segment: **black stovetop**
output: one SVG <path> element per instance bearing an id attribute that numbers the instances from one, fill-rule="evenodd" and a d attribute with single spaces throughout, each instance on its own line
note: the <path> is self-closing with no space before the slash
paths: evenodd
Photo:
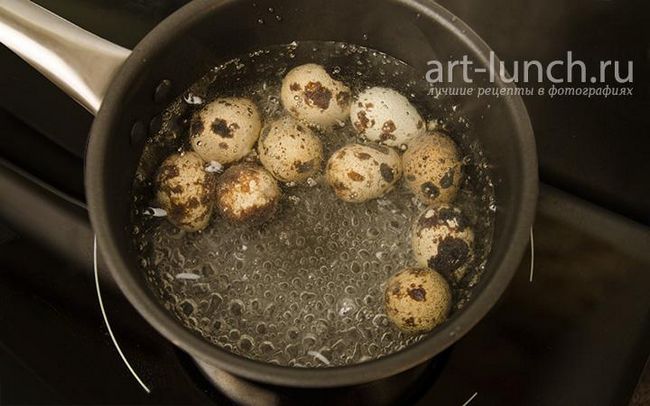
<path id="1" fill-rule="evenodd" d="M 570 48 L 592 58 L 635 58 L 639 95 L 632 100 L 598 101 L 527 99 L 539 146 L 543 186 L 535 228 L 535 266 L 531 283 L 530 258 L 525 257 L 509 289 L 495 308 L 447 353 L 417 392 L 415 404 L 461 405 L 471 398 L 471 405 L 626 405 L 629 401 L 650 351 L 650 234 L 645 224 L 650 218 L 647 148 L 647 105 L 647 78 L 641 75 L 649 63 L 647 26 L 642 20 L 649 7 L 631 2 L 624 7 L 619 1 L 561 0 L 512 2 L 508 0 L 490 2 L 492 19 L 483 18 L 488 3 L 475 0 L 447 0 L 442 3 L 474 27 L 504 59 L 551 57 Z M 0 404 L 227 404 L 233 402 L 204 379 L 192 361 L 153 330 L 114 288 L 107 273 L 100 266 L 100 278 L 106 309 L 124 353 L 152 392 L 146 394 L 125 367 L 110 340 L 99 310 L 92 271 L 92 235 L 83 206 L 82 154 L 91 117 L 9 52 L 0 46 L 0 129 L 4 137 L 0 147 Z M 105 37 L 126 46 L 133 46 L 152 26 L 186 1 L 128 0 L 38 0 L 52 10 Z M 318 404 L 318 391 L 312 403 Z"/>

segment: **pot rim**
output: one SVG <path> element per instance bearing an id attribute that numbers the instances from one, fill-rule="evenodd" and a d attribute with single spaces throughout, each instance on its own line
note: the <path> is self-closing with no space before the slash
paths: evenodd
<path id="1" fill-rule="evenodd" d="M 519 216 L 515 219 L 514 232 L 509 236 L 510 246 L 489 280 L 482 279 L 485 286 L 470 303 L 426 338 L 400 351 L 381 358 L 358 364 L 323 368 L 301 368 L 275 365 L 254 360 L 230 353 L 206 341 L 183 326 L 153 298 L 147 288 L 140 285 L 117 248 L 106 214 L 110 208 L 103 197 L 102 175 L 105 151 L 110 140 L 108 130 L 115 119 L 112 107 L 118 105 L 134 80 L 140 75 L 151 50 L 173 38 L 178 26 L 186 25 L 207 8 L 216 8 L 230 1 L 195 0 L 179 9 L 154 28 L 135 48 L 111 84 L 91 129 L 86 158 L 86 186 L 90 218 L 103 258 L 118 286 L 138 312 L 159 332 L 174 344 L 198 359 L 241 377 L 282 386 L 321 388 L 362 384 L 395 375 L 425 362 L 445 350 L 477 324 L 498 300 L 514 275 L 528 242 L 530 228 L 534 218 L 538 189 L 536 146 L 530 119 L 520 96 L 511 97 L 508 105 L 516 130 L 519 134 L 520 152 L 524 158 L 520 175 L 522 186 L 519 198 L 521 202 Z M 425 0 L 400 0 L 416 12 L 435 20 L 460 37 L 476 54 L 488 59 L 490 49 L 471 28 L 439 4 Z"/>

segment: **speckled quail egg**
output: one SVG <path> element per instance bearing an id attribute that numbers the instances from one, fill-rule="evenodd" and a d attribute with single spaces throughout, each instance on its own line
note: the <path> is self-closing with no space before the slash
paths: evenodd
<path id="1" fill-rule="evenodd" d="M 278 180 L 286 182 L 301 182 L 312 176 L 320 169 L 323 157 L 323 148 L 319 139 L 311 129 L 289 117 L 283 117 L 269 124 L 262 132 L 257 148 L 259 158 L 264 167 L 275 176 Z"/>
<path id="2" fill-rule="evenodd" d="M 410 190 L 423 202 L 428 204 L 453 202 L 458 192 L 462 179 L 462 164 L 456 144 L 447 136 L 438 132 L 417 137 L 408 144 L 408 148 L 402 157 L 405 179 Z"/>
<path id="3" fill-rule="evenodd" d="M 424 121 L 414 106 L 410 103 L 408 99 L 393 89 L 378 87 L 373 87 L 360 93 L 352 104 L 350 112 L 351 121 L 360 136 L 372 141 L 383 143 L 390 146 L 400 146 L 407 143 L 411 139 L 423 134 L 427 130 Z"/>
<path id="4" fill-rule="evenodd" d="M 286 74 L 283 80 L 281 90 L 281 100 L 284 107 L 292 116 L 299 120 L 325 127 L 329 127 L 338 122 L 345 120 L 349 114 L 351 95 L 350 89 L 343 83 L 332 78 L 321 65 L 313 64 L 306 64 L 294 68 Z"/>
<path id="5" fill-rule="evenodd" d="M 413 227 L 411 239 L 413 254 L 418 265 L 430 268 L 448 277 L 461 278 L 473 256 L 474 233 L 460 209 L 446 204 L 442 204 L 427 209 L 417 218 Z"/>
<path id="6" fill-rule="evenodd" d="M 332 154 L 327 164 L 326 175 L 327 181 L 339 198 L 347 202 L 362 202 L 382 196 L 399 180 L 402 174 L 401 160 L 398 153 L 390 147 L 372 144 L 351 144 L 341 148 Z"/>
<path id="7" fill-rule="evenodd" d="M 223 173 L 218 180 L 216 188 L 216 201 L 218 210 L 223 217 L 233 222 L 243 222 L 251 220 L 260 221 L 268 220 L 275 212 L 281 193 L 280 189 L 274 177 L 262 167 L 248 163 L 232 166 Z"/>
<path id="8" fill-rule="evenodd" d="M 387 283 L 385 291 L 385 310 L 388 317 L 400 330 L 410 334 L 421 334 L 429 331 L 445 321 L 451 306 L 451 291 L 445 278 L 436 272 L 425 268 L 407 268 L 392 276 Z"/>
<path id="9" fill-rule="evenodd" d="M 167 213 L 167 219 L 173 224 L 186 231 L 197 231 L 203 229 L 208 225 L 213 209 L 213 202 L 212 195 L 214 183 L 213 175 L 204 170 L 204 164 L 200 156 L 193 152 L 186 152 L 182 154 L 174 154 L 165 159 L 159 169 L 155 181 L 157 202 Z"/>
<path id="10" fill-rule="evenodd" d="M 239 160 L 251 152 L 259 136 L 261 128 L 261 117 L 257 107 L 250 99 L 230 97 L 216 99 L 194 114 L 191 121 L 190 130 L 190 139 L 192 148 L 206 161 L 214 161 L 225 164 Z"/>

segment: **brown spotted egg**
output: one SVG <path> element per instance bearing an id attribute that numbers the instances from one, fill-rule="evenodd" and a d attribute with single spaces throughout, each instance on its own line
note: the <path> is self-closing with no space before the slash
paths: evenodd
<path id="1" fill-rule="evenodd" d="M 241 159 L 251 152 L 259 136 L 262 124 L 260 114 L 255 104 L 250 99 L 232 97 L 215 99 L 193 115 L 190 127 L 190 140 L 192 148 L 206 161 L 215 161 L 221 164 L 227 164 Z"/>
<path id="2" fill-rule="evenodd" d="M 448 277 L 461 278 L 473 256 L 474 233 L 460 209 L 450 205 L 442 204 L 427 209 L 416 219 L 412 231 L 411 239 L 413 254 L 418 265 L 430 268 Z"/>
<path id="3" fill-rule="evenodd" d="M 321 65 L 313 64 L 306 64 L 294 68 L 283 78 L 281 89 L 281 100 L 284 107 L 295 119 L 324 127 L 329 127 L 346 119 L 349 114 L 351 94 L 350 89 L 343 83 L 332 78 Z"/>
<path id="4" fill-rule="evenodd" d="M 360 136 L 372 141 L 379 142 L 391 146 L 401 146 L 413 138 L 423 134 L 427 130 L 424 121 L 414 106 L 410 103 L 408 99 L 393 89 L 378 87 L 373 87 L 360 93 L 353 102 L 350 111 L 350 120 Z"/>
<path id="5" fill-rule="evenodd" d="M 251 164 L 239 164 L 229 168 L 219 177 L 216 188 L 216 203 L 220 214 L 225 218 L 233 222 L 243 222 L 251 220 L 260 221 L 268 220 L 274 213 L 281 195 L 281 191 L 274 177 L 262 167 Z"/>
<path id="6" fill-rule="evenodd" d="M 328 161 L 326 169 L 326 180 L 340 199 L 349 202 L 364 202 L 381 196 L 391 189 L 402 175 L 402 168 L 400 156 L 393 148 L 372 144 L 365 145 L 359 144 L 352 144 L 343 147 L 333 153 Z"/>
<path id="7" fill-rule="evenodd" d="M 167 212 L 167 219 L 173 224 L 186 231 L 197 231 L 205 228 L 209 223 L 213 208 L 213 202 L 212 195 L 214 183 L 213 175 L 204 170 L 204 164 L 199 155 L 193 152 L 188 152 L 181 154 L 174 154 L 165 159 L 158 171 L 155 181 L 157 203 Z"/>
<path id="8" fill-rule="evenodd" d="M 312 176 L 319 171 L 323 158 L 323 148 L 320 140 L 314 132 L 303 124 L 296 121 L 290 117 L 283 117 L 269 124 L 262 132 L 257 148 L 259 158 L 264 167 L 279 180 L 285 182 L 301 182 Z"/>
<path id="9" fill-rule="evenodd" d="M 385 290 L 385 310 L 388 317 L 396 327 L 408 334 L 419 334 L 428 332 L 446 320 L 451 306 L 451 290 L 445 278 L 438 273 L 426 268 L 407 268 L 392 276 L 387 283 Z"/>
<path id="10" fill-rule="evenodd" d="M 457 146 L 447 135 L 439 132 L 420 136 L 410 142 L 407 150 L 402 156 L 405 177 L 408 187 L 422 202 L 429 204 L 453 202 L 458 192 L 462 179 L 462 164 Z"/>

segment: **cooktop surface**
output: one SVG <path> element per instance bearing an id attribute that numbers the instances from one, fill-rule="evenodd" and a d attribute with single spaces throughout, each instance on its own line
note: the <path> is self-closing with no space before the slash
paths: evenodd
<path id="1" fill-rule="evenodd" d="M 650 220 L 648 138 L 637 135 L 647 132 L 647 78 L 641 74 L 649 65 L 648 4 L 632 1 L 513 1 L 444 0 L 443 4 L 473 27 L 505 60 L 556 57 L 570 48 L 587 59 L 634 59 L 637 76 L 635 97 L 623 100 L 568 100 L 526 99 L 538 142 L 543 185 L 534 230 L 534 267 L 527 253 L 506 293 L 487 317 L 433 363 L 422 368 L 422 375 L 398 403 L 422 405 L 606 405 L 649 404 L 650 373 L 638 384 L 650 352 L 650 235 L 647 225 Z M 93 237 L 84 206 L 82 155 L 92 117 L 5 48 L 0 46 L 0 128 L 7 142 L 0 143 L 0 404 L 143 404 L 192 405 L 245 403 L 270 404 L 328 403 L 328 394 L 257 386 L 217 372 L 214 385 L 191 358 L 165 340 L 138 315 L 112 282 L 100 260 L 99 279 L 105 309 L 116 340 L 150 394 L 132 376 L 115 348 L 100 311 L 93 270 Z M 129 0 L 37 0 L 42 5 L 109 40 L 132 48 L 154 25 L 187 1 Z M 370 403 L 367 392 L 345 388 L 348 405 Z M 375 389 L 375 400 L 382 398 L 382 388 Z M 485 20 L 487 6 L 493 17 Z"/>

